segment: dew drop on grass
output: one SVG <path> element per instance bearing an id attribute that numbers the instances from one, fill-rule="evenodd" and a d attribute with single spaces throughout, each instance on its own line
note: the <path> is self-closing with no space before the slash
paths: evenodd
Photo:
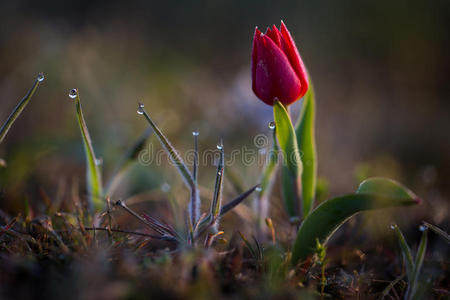
<path id="1" fill-rule="evenodd" d="M 37 77 L 37 79 L 40 83 L 41 82 L 45 79 L 44 73 L 40 72 Z"/>
<path id="2" fill-rule="evenodd" d="M 268 125 L 269 129 L 274 130 L 276 126 L 274 121 L 270 121 Z"/>
<path id="3" fill-rule="evenodd" d="M 223 149 L 223 145 L 221 144 L 217 144 L 217 146 L 216 146 L 218 150 L 222 150 Z"/>
<path id="4" fill-rule="evenodd" d="M 426 225 L 420 225 L 419 228 L 419 230 L 423 232 L 424 231 L 428 228 Z"/>
<path id="5" fill-rule="evenodd" d="M 70 89 L 69 96 L 70 98 L 74 99 L 76 98 L 78 93 L 77 89 L 72 89 L 71 91 Z"/>
<path id="6" fill-rule="evenodd" d="M 96 158 L 95 160 L 95 164 L 98 166 L 102 165 L 103 163 L 103 159 L 101 158 Z"/>
<path id="7" fill-rule="evenodd" d="M 393 231 L 395 229 L 397 225 L 395 224 L 391 224 L 390 227 Z"/>
<path id="8" fill-rule="evenodd" d="M 163 193 L 168 193 L 170 190 L 171 186 L 167 183 L 163 183 L 160 188 L 161 188 L 161 191 L 165 192 Z"/>
<path id="9" fill-rule="evenodd" d="M 193 131 L 192 134 L 194 136 L 199 136 L 199 132 L 197 131 Z"/>
<path id="10" fill-rule="evenodd" d="M 255 188 L 256 193 L 257 192 L 261 192 L 262 190 L 262 188 L 263 187 L 259 186 Z"/>
<path id="11" fill-rule="evenodd" d="M 143 103 L 139 103 L 138 106 L 138 108 L 137 113 L 142 115 L 144 112 L 143 107 L 144 109 L 144 105 Z"/>

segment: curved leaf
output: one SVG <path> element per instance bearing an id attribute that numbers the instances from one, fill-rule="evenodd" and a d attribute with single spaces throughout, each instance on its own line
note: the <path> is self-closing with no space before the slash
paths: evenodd
<path id="1" fill-rule="evenodd" d="M 84 146 L 86 159 L 87 185 L 88 192 L 89 206 L 97 211 L 101 210 L 105 204 L 103 200 L 102 202 L 103 196 L 101 177 L 101 174 L 99 169 L 89 133 L 88 128 L 85 122 L 83 114 L 80 100 L 78 91 L 75 98 L 75 103 L 78 123 L 80 128 Z"/>
<path id="2" fill-rule="evenodd" d="M 398 227 L 397 225 L 391 225 L 394 229 L 401 249 L 403 258 L 405 263 L 405 267 L 407 276 L 410 280 L 413 277 L 414 263 L 412 254 L 410 248 L 407 243 L 404 236 L 401 231 Z"/>
<path id="3" fill-rule="evenodd" d="M 356 213 L 368 210 L 411 205 L 419 203 L 419 198 L 406 188 L 392 180 L 379 178 L 365 180 L 361 185 L 356 193 L 330 199 L 320 205 L 305 218 L 298 231 L 296 240 L 294 244 L 292 258 L 292 263 L 295 264 L 299 261 L 303 261 L 314 252 L 317 238 L 322 245 L 327 242 L 334 232 L 347 220 Z"/>
<path id="4" fill-rule="evenodd" d="M 274 103 L 274 118 L 276 126 L 276 134 L 279 146 L 283 156 L 282 180 L 283 198 L 286 209 L 290 217 L 294 217 L 299 215 L 299 201 L 300 179 L 302 172 L 302 164 L 295 131 L 288 113 L 285 107 L 277 99 Z"/>
<path id="5" fill-rule="evenodd" d="M 317 160 L 314 125 L 315 121 L 315 96 L 312 84 L 310 79 L 310 85 L 308 90 L 303 99 L 302 107 L 297 125 L 296 126 L 296 135 L 299 149 L 302 154 L 301 158 L 303 166 L 303 170 L 301 179 L 302 181 L 302 207 L 303 217 L 306 217 L 312 209 L 314 205 L 317 177 Z"/>

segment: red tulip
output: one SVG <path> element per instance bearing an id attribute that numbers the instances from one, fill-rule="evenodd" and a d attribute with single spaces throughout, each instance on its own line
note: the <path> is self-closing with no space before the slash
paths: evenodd
<path id="1" fill-rule="evenodd" d="M 280 31 L 274 24 L 272 29 L 268 28 L 265 34 L 261 33 L 256 27 L 253 41 L 252 58 L 252 88 L 257 97 L 267 104 L 271 106 L 276 98 L 285 105 L 289 105 L 304 96 L 308 88 L 308 82 L 307 73 L 301 58 L 294 42 L 284 23 L 281 22 Z"/>

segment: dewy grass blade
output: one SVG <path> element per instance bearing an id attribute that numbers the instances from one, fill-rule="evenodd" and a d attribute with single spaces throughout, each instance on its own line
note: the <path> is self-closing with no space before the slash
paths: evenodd
<path id="1" fill-rule="evenodd" d="M 259 187 L 259 185 L 255 185 L 250 189 L 240 195 L 221 207 L 220 213 L 220 217 L 224 216 L 227 213 L 242 202 L 243 201 L 252 193 Z M 197 226 L 198 230 L 197 236 L 202 234 L 207 227 L 210 226 L 211 222 L 211 214 L 209 214 L 203 219 L 199 220 L 199 225 Z"/>
<path id="2" fill-rule="evenodd" d="M 118 186 L 129 167 L 138 157 L 141 150 L 145 147 L 148 140 L 153 131 L 150 127 L 138 139 L 133 145 L 133 146 L 129 148 L 113 175 L 109 181 L 105 190 L 105 195 L 112 196 L 117 186 Z"/>
<path id="3" fill-rule="evenodd" d="M 408 280 L 412 280 L 414 267 L 414 263 L 412 254 L 410 249 L 401 231 L 398 227 L 398 226 L 394 224 L 390 226 L 394 229 L 397 236 L 402 253 L 405 263 L 406 275 L 407 273 Z"/>
<path id="4" fill-rule="evenodd" d="M 300 182 L 302 171 L 302 164 L 295 131 L 288 113 L 285 107 L 278 100 L 274 102 L 274 117 L 276 129 L 276 134 L 280 149 L 283 155 L 282 184 L 283 197 L 287 211 L 290 217 L 294 217 L 299 216 L 300 212 L 299 202 Z"/>
<path id="5" fill-rule="evenodd" d="M 220 215 L 221 217 L 225 214 L 231 210 L 239 204 L 248 197 L 251 193 L 257 189 L 260 185 L 255 185 L 255 186 L 243 193 L 237 197 L 221 207 Z"/>
<path id="6" fill-rule="evenodd" d="M 218 225 L 218 220 L 220 217 L 221 206 L 222 198 L 222 185 L 223 181 L 224 163 L 224 152 L 222 143 L 220 143 L 217 147 L 220 151 L 220 156 L 217 168 L 215 187 L 213 196 L 213 200 L 211 206 L 211 214 L 213 222 L 217 224 L 214 225 Z"/>
<path id="7" fill-rule="evenodd" d="M 392 180 L 388 180 L 382 181 L 382 178 L 367 179 L 361 184 L 356 193 L 327 200 L 320 205 L 305 218 L 298 231 L 292 254 L 292 262 L 295 266 L 296 262 L 302 261 L 314 253 L 317 238 L 321 244 L 325 244 L 334 232 L 353 215 L 362 211 L 385 208 L 405 206 L 419 204 L 418 197 L 406 188 Z M 377 188 L 381 186 L 383 187 L 382 192 Z"/>
<path id="8" fill-rule="evenodd" d="M 200 209 L 200 199 L 197 180 L 198 172 L 198 160 L 199 162 L 198 153 L 198 138 L 199 132 L 194 130 L 193 134 L 194 140 L 194 156 L 193 173 L 193 177 L 194 185 L 191 189 L 191 196 L 189 206 L 189 215 L 192 223 L 195 228 L 199 219 Z"/>
<path id="9" fill-rule="evenodd" d="M 8 132 L 13 124 L 23 111 L 28 103 L 35 92 L 40 82 L 44 81 L 44 75 L 43 73 L 39 73 L 35 80 L 34 84 L 24 97 L 17 105 L 11 113 L 8 118 L 2 126 L 0 130 L 0 144 L 2 143 Z"/>
<path id="10" fill-rule="evenodd" d="M 144 116 L 160 141 L 163 147 L 167 152 L 170 158 L 175 165 L 177 169 L 181 175 L 184 181 L 188 188 L 193 189 L 195 186 L 193 177 L 186 165 L 179 154 L 176 150 L 171 144 L 161 131 L 156 125 L 147 113 L 144 108 L 144 104 L 139 104 L 138 113 L 144 115 Z"/>
<path id="11" fill-rule="evenodd" d="M 75 102 L 77 118 L 81 133 L 85 152 L 86 159 L 87 185 L 88 192 L 89 206 L 95 210 L 95 211 L 99 211 L 103 209 L 105 205 L 105 201 L 102 201 L 103 197 L 102 184 L 101 179 L 101 175 L 96 158 L 89 133 L 87 125 L 86 125 L 82 110 L 79 94 L 77 89 L 72 89 L 69 95 Z"/>
<path id="12" fill-rule="evenodd" d="M 296 126 L 296 133 L 299 150 L 302 155 L 303 172 L 302 173 L 302 205 L 303 217 L 306 217 L 312 209 L 314 205 L 317 179 L 317 158 L 315 138 L 315 131 L 314 127 L 315 121 L 315 96 L 311 80 L 308 91 L 304 97 L 300 117 Z"/>
<path id="13" fill-rule="evenodd" d="M 421 239 L 415 259 L 414 264 L 413 278 L 409 279 L 407 292 L 404 298 L 408 300 L 413 298 L 417 290 L 418 285 L 418 281 L 420 273 L 423 263 L 426 252 L 427 245 L 428 241 L 428 229 L 425 225 L 421 225 L 422 235 Z"/>

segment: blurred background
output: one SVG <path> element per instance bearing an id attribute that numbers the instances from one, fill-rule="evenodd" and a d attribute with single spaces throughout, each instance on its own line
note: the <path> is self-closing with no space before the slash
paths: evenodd
<path id="1" fill-rule="evenodd" d="M 142 100 L 148 112 L 182 153 L 192 148 L 192 130 L 200 130 L 200 149 L 212 149 L 222 137 L 227 154 L 244 146 L 255 150 L 253 139 L 257 134 L 269 134 L 268 122 L 272 121 L 272 109 L 254 97 L 251 89 L 250 60 L 252 37 L 255 26 L 263 29 L 284 19 L 314 80 L 317 99 L 316 135 L 319 159 L 319 175 L 326 194 L 333 195 L 354 191 L 359 181 L 367 176 L 389 176 L 407 185 L 425 199 L 424 206 L 410 209 L 430 222 L 444 224 L 447 216 L 450 193 L 450 90 L 449 86 L 450 72 L 450 2 L 446 0 L 372 1 L 120 1 L 0 1 L 0 122 L 4 121 L 32 84 L 39 71 L 47 77 L 0 147 L 0 156 L 8 165 L 0 169 L 0 208 L 11 213 L 21 212 L 27 201 L 38 206 L 43 196 L 68 198 L 74 181 L 84 188 L 84 155 L 73 101 L 68 97 L 69 89 L 78 88 L 96 153 L 103 158 L 104 180 L 108 179 L 124 152 L 147 127 L 145 120 L 136 114 L 137 102 Z M 173 167 L 136 164 L 116 195 L 126 197 L 146 190 L 159 189 L 167 182 L 174 186 L 182 186 Z M 232 167 L 246 188 L 259 181 L 260 167 L 236 163 Z M 200 179 L 203 185 L 211 188 L 215 171 L 213 165 L 202 165 Z M 159 150 L 159 142 L 153 138 L 152 145 Z"/>

